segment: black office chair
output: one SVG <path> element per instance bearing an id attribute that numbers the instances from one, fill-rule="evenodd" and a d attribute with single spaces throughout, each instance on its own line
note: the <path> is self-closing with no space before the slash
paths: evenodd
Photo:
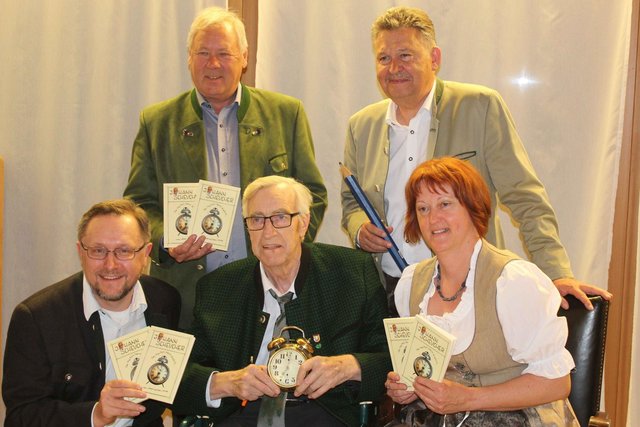
<path id="1" fill-rule="evenodd" d="M 567 318 L 569 332 L 566 347 L 572 355 L 576 366 L 571 375 L 572 384 L 569 399 L 581 426 L 610 426 L 608 415 L 604 412 L 600 412 L 600 404 L 606 337 L 609 302 L 598 296 L 593 296 L 589 298 L 594 307 L 592 311 L 587 310 L 581 302 L 572 296 L 565 296 L 571 306 L 568 310 L 560 309 L 558 314 Z"/>

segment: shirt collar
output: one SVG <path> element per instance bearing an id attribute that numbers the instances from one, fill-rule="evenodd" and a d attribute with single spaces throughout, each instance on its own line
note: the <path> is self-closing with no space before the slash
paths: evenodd
<path id="1" fill-rule="evenodd" d="M 267 294 L 269 294 L 269 289 L 273 289 L 275 293 L 279 296 L 281 296 L 280 292 L 277 290 L 271 281 L 267 276 L 262 263 L 260 263 L 260 270 L 262 281 L 263 290 L 265 294 L 265 299 Z M 294 283 L 295 285 L 295 279 L 289 286 L 287 292 L 293 292 L 293 298 L 297 297 L 296 293 Z"/>
<path id="2" fill-rule="evenodd" d="M 88 321 L 94 312 L 103 310 L 96 299 L 85 275 L 83 275 L 83 291 L 82 295 L 84 312 L 85 319 Z M 144 312 L 147 307 L 147 302 L 143 290 L 139 281 L 137 281 L 132 291 L 133 295 L 132 301 L 130 305 L 127 309 L 132 316 L 140 312 Z"/>
<path id="3" fill-rule="evenodd" d="M 391 100 L 390 101 L 387 109 L 387 113 L 385 118 L 387 125 L 399 126 L 401 125 L 397 122 L 396 115 L 397 109 L 398 107 L 396 103 Z M 429 113 L 431 112 L 433 100 L 435 93 L 436 80 L 434 79 L 433 85 L 423 103 L 421 109 Z M 420 111 L 419 110 L 418 115 Z"/>
<path id="4" fill-rule="evenodd" d="M 241 98 L 242 94 L 242 84 L 238 84 L 234 101 L 229 105 L 235 104 L 240 105 Z M 210 106 L 209 102 L 203 97 L 197 89 L 196 90 L 196 96 L 198 100 L 199 105 L 204 107 L 205 106 Z"/>

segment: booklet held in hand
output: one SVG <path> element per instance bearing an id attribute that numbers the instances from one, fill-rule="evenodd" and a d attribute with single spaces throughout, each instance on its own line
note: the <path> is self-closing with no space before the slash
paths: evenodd
<path id="1" fill-rule="evenodd" d="M 452 353 L 455 336 L 431 322 L 421 314 L 412 317 L 383 319 L 394 371 L 400 375 L 400 381 L 406 385 L 409 390 L 413 390 L 413 383 L 417 375 L 441 382 L 444 378 Z"/>

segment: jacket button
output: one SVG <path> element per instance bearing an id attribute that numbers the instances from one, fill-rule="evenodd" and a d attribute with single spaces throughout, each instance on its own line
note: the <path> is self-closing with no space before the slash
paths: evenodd
<path id="1" fill-rule="evenodd" d="M 197 264 L 196 269 L 200 271 L 203 270 L 204 266 L 202 265 L 198 265 Z"/>
<path id="2" fill-rule="evenodd" d="M 64 378 L 65 382 L 70 382 L 73 377 L 74 376 L 70 373 L 66 373 L 68 374 L 65 374 Z"/>
<path id="3" fill-rule="evenodd" d="M 259 318 L 259 322 L 260 324 L 264 324 L 266 321 L 266 317 L 263 313 Z"/>

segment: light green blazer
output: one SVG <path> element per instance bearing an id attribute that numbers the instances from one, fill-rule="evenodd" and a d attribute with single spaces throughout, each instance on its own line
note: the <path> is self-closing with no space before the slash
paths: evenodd
<path id="1" fill-rule="evenodd" d="M 428 158 L 452 156 L 467 160 L 476 167 L 489 186 L 492 205 L 492 214 L 486 239 L 497 247 L 504 248 L 504 241 L 499 220 L 495 213 L 498 200 L 509 209 L 514 220 L 518 223 L 521 236 L 532 261 L 552 279 L 573 276 L 567 254 L 559 239 L 557 220 L 544 187 L 536 175 L 515 127 L 512 117 L 500 95 L 494 90 L 481 86 L 438 80 L 436 84 L 432 112 Z M 375 208 L 385 221 L 384 190 L 389 164 L 389 149 L 388 126 L 385 119 L 390 100 L 386 99 L 366 107 L 351 117 L 347 133 L 344 157 L 344 163 L 353 173 Z M 354 242 L 358 230 L 367 218 L 344 183 L 341 190 L 343 215 L 342 223 Z M 378 265 L 381 257 L 375 254 Z"/>

